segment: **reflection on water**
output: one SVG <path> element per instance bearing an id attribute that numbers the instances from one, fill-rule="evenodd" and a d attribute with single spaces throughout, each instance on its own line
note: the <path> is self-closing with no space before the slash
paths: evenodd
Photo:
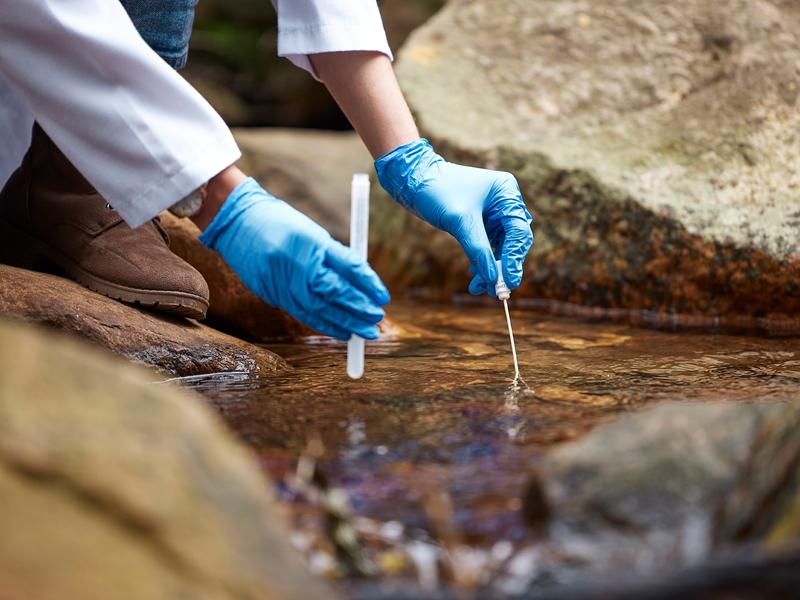
<path id="1" fill-rule="evenodd" d="M 398 334 L 367 346 L 366 374 L 360 381 L 348 380 L 345 371 L 346 346 L 318 337 L 301 344 L 272 346 L 295 367 L 291 373 L 257 382 L 228 379 L 189 383 L 205 394 L 242 438 L 259 453 L 266 469 L 280 482 L 292 472 L 313 431 L 325 446 L 319 463 L 331 483 L 346 490 L 356 515 L 382 523 L 393 523 L 421 536 L 443 527 L 431 513 L 431 498 L 446 497 L 451 507 L 447 532 L 466 548 L 492 549 L 526 542 L 531 534 L 522 523 L 520 495 L 529 469 L 549 447 L 577 437 L 598 424 L 654 402 L 674 400 L 718 400 L 739 401 L 788 399 L 800 389 L 800 341 L 791 339 L 767 339 L 687 333 L 677 335 L 610 324 L 586 324 L 512 310 L 522 381 L 512 385 L 514 373 L 503 311 L 498 307 L 447 307 L 404 304 L 390 310 Z M 298 531 L 320 529 L 320 514 L 298 505 L 294 514 Z M 294 499 L 282 487 L 283 498 Z"/>
<path id="2" fill-rule="evenodd" d="M 521 397 L 528 396 L 535 396 L 534 392 L 522 378 L 518 371 L 517 361 L 515 355 L 515 377 L 504 394 L 504 409 L 509 416 L 517 416 L 520 410 L 519 403 Z M 506 431 L 511 441 L 515 440 L 521 432 L 524 425 L 524 419 L 519 418 L 508 425 Z"/>

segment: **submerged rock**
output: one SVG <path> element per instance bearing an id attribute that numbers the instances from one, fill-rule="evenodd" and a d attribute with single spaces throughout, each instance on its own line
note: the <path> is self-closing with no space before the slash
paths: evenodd
<path id="1" fill-rule="evenodd" d="M 550 544 L 572 565 L 568 569 L 608 579 L 616 574 L 647 576 L 695 565 L 711 558 L 718 549 L 746 541 L 780 550 L 800 541 L 800 530 L 795 512 L 800 496 L 800 449 L 795 436 L 800 424 L 800 404 L 738 404 L 726 403 L 694 404 L 665 404 L 600 427 L 575 443 L 556 449 L 539 467 L 527 493 L 525 510 L 528 522 L 548 534 Z"/>
<path id="2" fill-rule="evenodd" d="M 240 340 L 193 321 L 165 316 L 131 307 L 91 291 L 70 280 L 56 276 L 0 265 L 0 316 L 36 323 L 75 334 L 124 357 L 170 374 L 182 376 L 227 371 L 245 371 L 254 375 L 266 375 L 287 367 L 282 359 L 268 350 Z"/>
<path id="3" fill-rule="evenodd" d="M 199 400 L 172 386 L 147 384 L 144 371 L 105 356 L 86 346 L 22 324 L 0 320 L 0 522 L 0 589 L 16 598 L 142 599 L 147 598 L 248 599 L 328 598 L 333 595 L 304 571 L 293 551 L 270 497 L 269 485 L 255 461 Z"/>
<path id="4" fill-rule="evenodd" d="M 536 220 L 536 242 L 520 295 L 608 307 L 647 309 L 709 315 L 800 316 L 800 213 L 797 202 L 800 175 L 800 7 L 791 2 L 738 0 L 657 2 L 481 0 L 450 0 L 444 9 L 410 37 L 398 59 L 398 77 L 424 132 L 448 158 L 514 172 Z M 448 291 L 466 289 L 466 262 L 455 243 L 387 203 L 377 206 L 387 214 L 374 220 L 381 246 L 379 266 L 390 280 L 413 286 L 448 284 Z"/>

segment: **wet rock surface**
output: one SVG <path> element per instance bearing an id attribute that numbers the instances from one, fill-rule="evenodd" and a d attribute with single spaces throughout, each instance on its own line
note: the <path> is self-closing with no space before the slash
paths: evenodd
<path id="1" fill-rule="evenodd" d="M 165 373 L 181 376 L 228 371 L 243 371 L 255 375 L 267 376 L 285 368 L 285 364 L 281 358 L 266 349 L 253 345 L 190 320 L 168 317 L 128 306 L 91 291 L 72 281 L 61 277 L 0 265 L 0 316 L 40 324 L 74 334 L 135 362 L 147 365 Z"/>
<path id="2" fill-rule="evenodd" d="M 800 73 L 794 68 L 800 58 L 800 11 L 795 3 L 776 1 L 591 2 L 454 0 L 408 39 L 397 64 L 400 80 L 423 131 L 448 158 L 516 173 L 528 204 L 537 219 L 535 245 L 520 295 L 607 307 L 647 309 L 704 315 L 800 315 L 800 214 L 797 207 Z M 456 244 L 388 204 L 375 206 L 386 214 L 373 220 L 381 250 L 373 254 L 381 272 L 401 285 L 432 286 L 446 281 L 450 291 L 466 289 L 466 264 Z M 399 234 L 413 243 L 395 244 Z"/>
<path id="3" fill-rule="evenodd" d="M 4 597 L 43 600 L 48 598 L 119 599 L 168 598 L 228 599 L 327 598 L 333 594 L 307 575 L 287 542 L 287 533 L 269 493 L 268 483 L 247 451 L 240 446 L 199 399 L 168 385 L 147 384 L 147 373 L 74 341 L 28 325 L 0 320 L 0 532 L 0 588 Z"/>

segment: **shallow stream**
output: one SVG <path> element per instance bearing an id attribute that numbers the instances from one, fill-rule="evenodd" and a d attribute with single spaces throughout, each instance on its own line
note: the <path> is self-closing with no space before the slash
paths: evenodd
<path id="1" fill-rule="evenodd" d="M 447 306 L 394 303 L 389 313 L 394 324 L 382 340 L 367 345 L 366 376 L 353 382 L 345 374 L 345 345 L 314 337 L 301 343 L 269 346 L 295 367 L 290 373 L 261 381 L 201 380 L 192 384 L 216 406 L 233 429 L 256 451 L 274 480 L 296 529 L 295 542 L 316 572 L 344 573 L 330 542 L 330 515 L 296 485 L 298 457 L 312 455 L 328 486 L 345 491 L 354 514 L 345 518 L 357 530 L 367 567 L 383 579 L 427 587 L 495 585 L 500 589 L 515 590 L 513 558 L 534 542 L 522 518 L 522 496 L 530 468 L 551 446 L 571 440 L 599 424 L 654 402 L 674 400 L 746 401 L 796 398 L 800 383 L 800 340 L 756 338 L 694 333 L 673 334 L 615 324 L 586 323 L 512 309 L 521 374 L 531 389 L 512 389 L 513 365 L 501 306 Z M 446 547 L 451 568 L 441 570 L 423 564 Z"/>

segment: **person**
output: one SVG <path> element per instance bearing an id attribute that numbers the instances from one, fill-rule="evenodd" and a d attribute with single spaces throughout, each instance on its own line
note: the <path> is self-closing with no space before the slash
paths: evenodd
<path id="1" fill-rule="evenodd" d="M 81 283 L 108 296 L 181 315 L 202 318 L 208 306 L 208 288 L 200 275 L 171 252 L 156 215 L 167 208 L 190 217 L 202 231 L 200 241 L 220 254 L 252 292 L 323 334 L 346 340 L 353 333 L 374 340 L 390 295 L 375 271 L 313 221 L 267 191 L 235 166 L 240 154 L 227 126 L 202 97 L 174 71 L 185 63 L 196 0 L 3 0 L 0 6 L 0 96 L 3 100 L 0 128 L 20 140 L 19 130 L 34 122 L 29 148 L 0 193 L 0 236 L 4 257 L 22 261 L 46 258 Z M 324 83 L 374 158 L 379 182 L 397 202 L 432 225 L 453 234 L 470 260 L 471 294 L 492 293 L 497 274 L 495 255 L 501 257 L 504 279 L 512 289 L 520 285 L 525 257 L 532 244 L 531 219 L 513 175 L 446 162 L 420 135 L 393 73 L 391 57 L 376 0 L 273 0 L 279 19 L 278 53 Z M 0 156 L 0 178 L 5 175 L 22 150 L 9 143 Z"/>

